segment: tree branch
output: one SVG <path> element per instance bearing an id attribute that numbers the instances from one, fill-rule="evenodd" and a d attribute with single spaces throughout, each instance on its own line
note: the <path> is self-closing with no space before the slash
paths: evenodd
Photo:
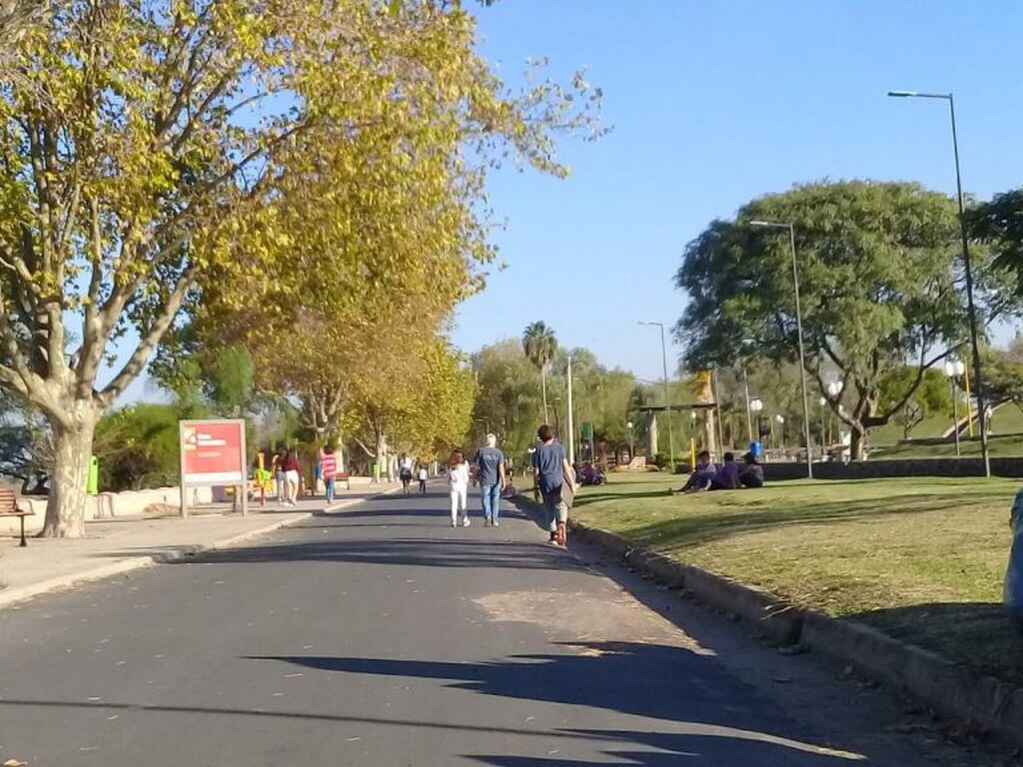
<path id="1" fill-rule="evenodd" d="M 140 373 L 147 361 L 152 351 L 169 328 L 198 274 L 198 266 L 192 265 L 180 276 L 176 285 L 166 301 L 162 311 L 138 345 L 128 361 L 117 375 L 103 390 L 98 396 L 101 406 L 108 407 Z"/>

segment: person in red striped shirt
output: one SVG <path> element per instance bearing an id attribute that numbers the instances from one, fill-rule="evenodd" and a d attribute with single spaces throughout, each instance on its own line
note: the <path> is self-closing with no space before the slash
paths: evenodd
<path id="1" fill-rule="evenodd" d="M 322 450 L 320 456 L 321 475 L 323 479 L 325 487 L 326 499 L 329 504 L 333 502 L 335 495 L 335 479 L 337 471 L 337 462 L 333 447 L 327 445 Z"/>

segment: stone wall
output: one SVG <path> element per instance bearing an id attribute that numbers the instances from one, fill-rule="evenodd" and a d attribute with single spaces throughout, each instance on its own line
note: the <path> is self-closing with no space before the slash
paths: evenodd
<path id="1" fill-rule="evenodd" d="M 922 459 L 873 460 L 846 463 L 836 462 L 814 463 L 814 478 L 839 480 L 913 476 L 955 477 L 960 476 L 983 476 L 983 464 L 981 458 L 920 458 Z M 765 480 L 775 481 L 804 478 L 808 475 L 805 463 L 780 462 L 764 464 Z M 990 458 L 992 474 L 998 476 L 1023 478 L 1023 458 L 1002 458 Z"/>

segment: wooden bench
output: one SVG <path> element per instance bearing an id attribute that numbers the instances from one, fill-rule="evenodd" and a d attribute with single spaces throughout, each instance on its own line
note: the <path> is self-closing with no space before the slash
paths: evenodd
<path id="1" fill-rule="evenodd" d="M 335 474 L 335 486 L 337 486 L 339 482 L 344 482 L 347 490 L 350 490 L 350 472 L 339 472 Z"/>
<path id="2" fill-rule="evenodd" d="M 9 488 L 0 487 L 0 518 L 9 517 L 20 517 L 20 547 L 27 546 L 25 534 L 25 516 L 35 515 L 32 510 L 25 511 L 19 508 L 17 498 L 13 490 Z"/>

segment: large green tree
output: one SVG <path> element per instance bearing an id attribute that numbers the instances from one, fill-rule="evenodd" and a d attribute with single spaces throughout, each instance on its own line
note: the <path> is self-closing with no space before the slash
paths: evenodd
<path id="1" fill-rule="evenodd" d="M 852 430 L 852 456 L 860 458 L 868 429 L 884 424 L 906 407 L 925 379 L 925 371 L 963 343 L 966 332 L 956 208 L 952 199 L 913 183 L 852 181 L 808 184 L 785 193 L 761 197 L 742 207 L 734 221 L 716 221 L 687 247 L 675 282 L 690 298 L 675 331 L 685 347 L 685 358 L 691 368 L 735 364 L 751 345 L 759 355 L 774 361 L 796 361 L 797 339 L 791 256 L 788 237 L 749 226 L 751 220 L 792 223 L 795 233 L 807 371 L 836 414 Z M 977 248 L 977 297 L 980 313 L 986 322 L 1019 305 L 1003 272 L 991 268 L 987 252 Z M 913 371 L 899 391 L 883 391 L 885 382 L 908 364 Z M 830 369 L 843 385 L 844 410 L 826 391 Z"/>

